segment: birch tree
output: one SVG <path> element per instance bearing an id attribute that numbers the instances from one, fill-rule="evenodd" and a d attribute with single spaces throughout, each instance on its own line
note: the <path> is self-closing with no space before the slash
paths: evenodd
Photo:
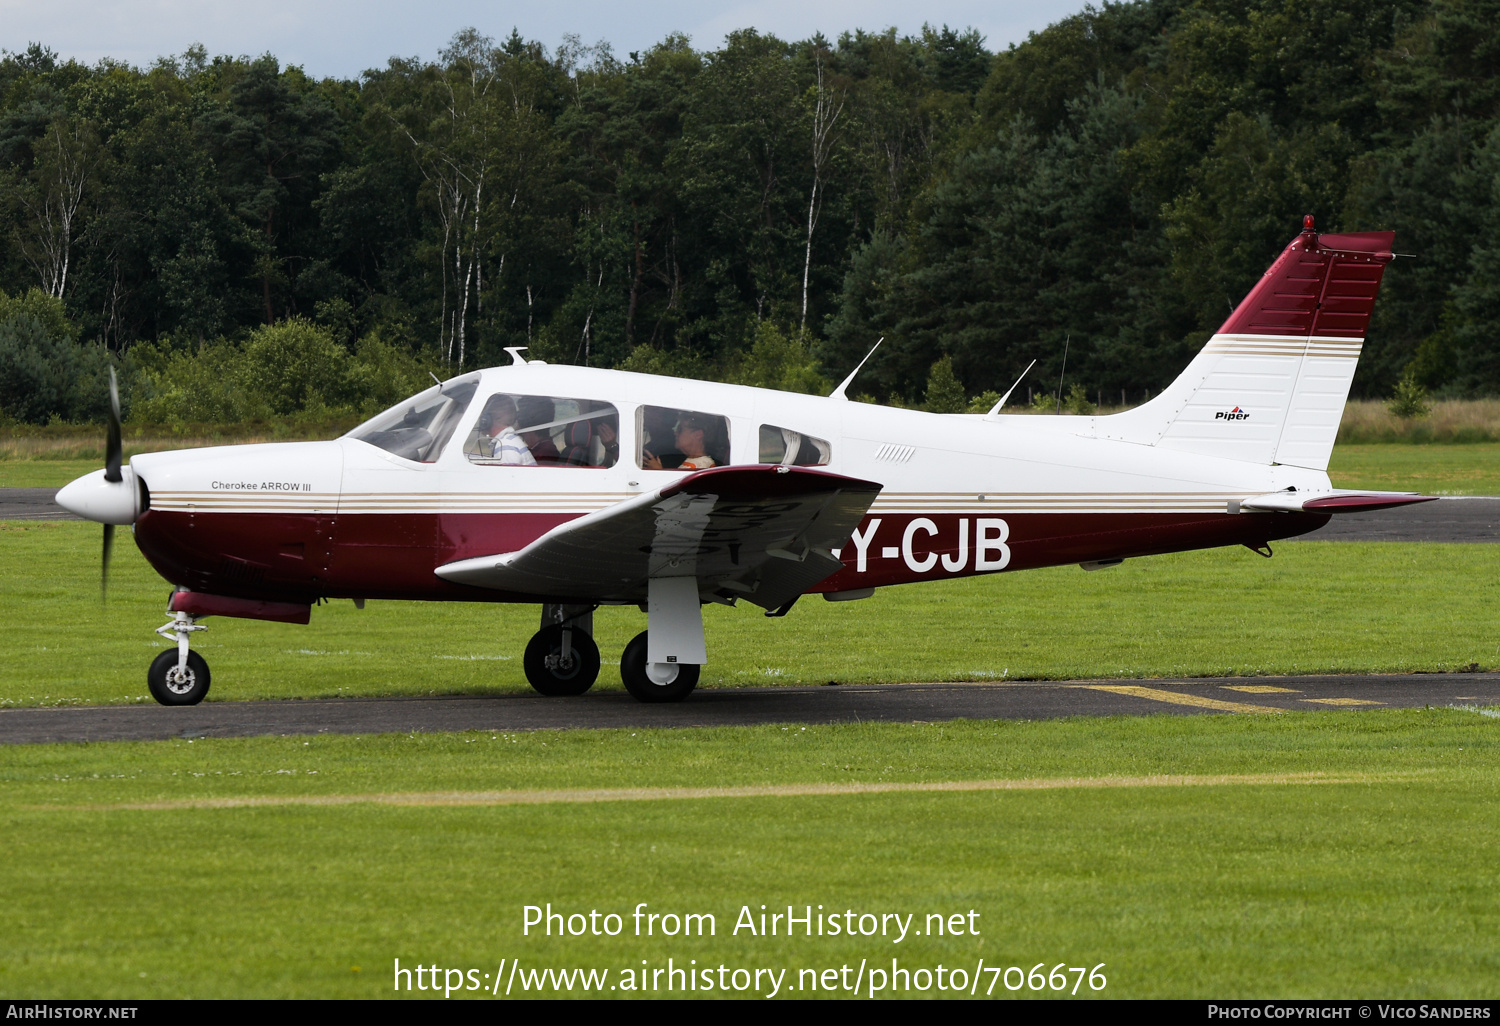
<path id="1" fill-rule="evenodd" d="M 468 314 L 472 297 L 483 292 L 484 211 L 495 129 L 495 105 L 498 91 L 493 41 L 470 28 L 457 34 L 441 55 L 443 63 L 434 69 L 435 79 L 418 109 L 406 111 L 402 126 L 423 176 L 432 189 L 442 238 L 440 249 L 440 348 L 445 362 L 462 367 L 467 354 Z"/>
<path id="2" fill-rule="evenodd" d="M 43 289 L 51 296 L 62 298 L 67 290 L 74 242 L 79 233 L 82 209 L 100 158 L 98 139 L 87 125 L 57 119 L 51 123 L 45 136 L 34 145 L 35 162 L 29 179 L 16 190 L 26 229 L 21 233 L 20 248 L 23 256 L 39 277 Z"/>
<path id="3" fill-rule="evenodd" d="M 499 49 L 491 39 L 467 28 L 441 53 L 442 63 L 430 69 L 433 79 L 417 109 L 403 111 L 398 118 L 435 202 L 441 236 L 440 347 L 446 362 L 462 367 L 469 356 L 472 319 L 484 311 L 486 293 L 496 286 L 505 271 L 511 234 L 505 229 L 523 215 L 539 160 L 546 158 L 548 123 L 536 108 L 537 79 L 546 56 L 539 49 L 513 39 Z"/>
<path id="4" fill-rule="evenodd" d="M 822 199 L 825 178 L 835 138 L 835 131 L 846 100 L 846 91 L 825 81 L 824 50 L 818 47 L 814 52 L 815 83 L 812 90 L 811 144 L 812 176 L 807 213 L 804 264 L 799 328 L 805 329 L 808 304 L 808 293 L 813 241 Z"/>

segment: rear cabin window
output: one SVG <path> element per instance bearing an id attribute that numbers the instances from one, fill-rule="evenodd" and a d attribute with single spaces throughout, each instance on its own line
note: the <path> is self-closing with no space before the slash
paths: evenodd
<path id="1" fill-rule="evenodd" d="M 472 464 L 491 466 L 520 466 L 606 468 L 618 462 L 619 411 L 609 403 L 585 399 L 500 393 L 488 397 L 464 445 L 464 453 Z"/>
<path id="2" fill-rule="evenodd" d="M 672 408 L 645 406 L 638 411 L 638 463 L 644 470 L 671 469 L 694 471 L 728 464 L 730 455 L 730 436 L 728 419 L 722 415 Z"/>
<path id="3" fill-rule="evenodd" d="M 785 428 L 763 424 L 759 430 L 758 462 L 764 464 L 819 466 L 829 464 L 831 457 L 831 446 L 827 441 Z"/>

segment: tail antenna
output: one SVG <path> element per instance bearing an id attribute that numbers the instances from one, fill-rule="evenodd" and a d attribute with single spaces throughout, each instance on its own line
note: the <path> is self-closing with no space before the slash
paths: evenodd
<path id="1" fill-rule="evenodd" d="M 998 415 L 1011 395 L 1029 372 L 1035 365 L 1037 360 L 1033 359 L 1011 387 L 987 413 L 986 417 L 994 417 Z"/>
<path id="2" fill-rule="evenodd" d="M 1071 336 L 1069 332 L 1065 340 L 1065 347 L 1062 362 L 1062 368 L 1060 372 L 1059 384 L 1056 398 L 1057 404 L 1056 413 L 1060 416 L 1061 408 L 1061 390 L 1065 376 L 1066 362 Z"/>
<path id="3" fill-rule="evenodd" d="M 847 400 L 846 390 L 853 381 L 858 373 L 884 340 L 883 335 L 855 368 L 830 395 L 831 399 Z"/>

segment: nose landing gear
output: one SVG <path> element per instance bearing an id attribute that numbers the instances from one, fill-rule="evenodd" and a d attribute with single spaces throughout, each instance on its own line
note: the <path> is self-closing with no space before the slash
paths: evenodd
<path id="1" fill-rule="evenodd" d="M 148 686 L 152 695 L 160 704 L 169 706 L 196 705 L 204 699 L 210 687 L 210 670 L 202 656 L 189 650 L 189 638 L 193 632 L 207 630 L 207 625 L 198 624 L 195 618 L 184 612 L 171 612 L 172 621 L 157 628 L 156 632 L 176 645 L 176 650 L 163 651 L 153 661 L 148 671 Z"/>

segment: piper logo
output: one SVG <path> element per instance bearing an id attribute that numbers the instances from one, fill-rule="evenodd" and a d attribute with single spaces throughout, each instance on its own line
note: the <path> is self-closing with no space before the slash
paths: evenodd
<path id="1" fill-rule="evenodd" d="M 1243 411 L 1237 405 L 1232 411 L 1220 411 L 1216 413 L 1215 420 L 1227 420 L 1234 421 L 1249 419 L 1249 414 Z"/>

